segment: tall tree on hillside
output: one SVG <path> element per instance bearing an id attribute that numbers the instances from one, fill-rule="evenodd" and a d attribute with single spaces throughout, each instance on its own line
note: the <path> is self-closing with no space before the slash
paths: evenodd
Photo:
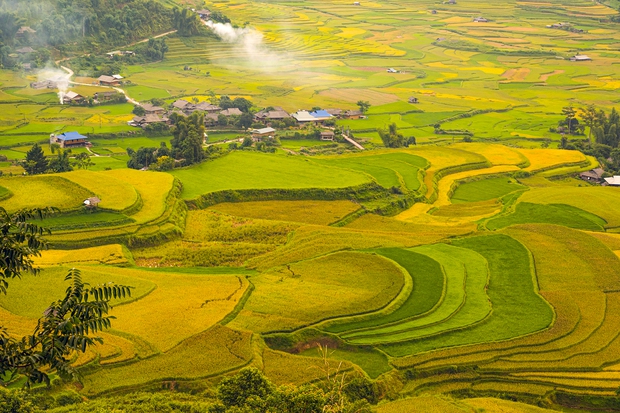
<path id="1" fill-rule="evenodd" d="M 37 143 L 27 152 L 25 159 L 22 163 L 23 167 L 29 175 L 33 175 L 45 173 L 48 167 L 48 161 L 45 156 L 41 148 Z"/>
<path id="2" fill-rule="evenodd" d="M 187 9 L 180 9 L 175 7 L 173 10 L 173 27 L 178 30 L 179 35 L 184 37 L 193 36 L 200 34 L 203 24 L 199 16 L 195 13 Z"/>
<path id="3" fill-rule="evenodd" d="M 13 13 L 0 12 L 0 42 L 8 45 L 12 44 L 15 36 L 20 27 L 24 24 L 24 20 Z"/>
<path id="4" fill-rule="evenodd" d="M 362 113 L 366 113 L 370 107 L 371 106 L 370 102 L 361 100 L 357 102 L 359 109 Z"/>
<path id="5" fill-rule="evenodd" d="M 580 115 L 581 120 L 586 124 L 589 128 L 588 140 L 591 145 L 591 139 L 592 133 L 594 128 L 600 124 L 602 120 L 599 112 L 594 105 L 590 104 L 585 107 L 580 109 L 581 114 Z"/>
<path id="6" fill-rule="evenodd" d="M 568 126 L 568 132 L 570 135 L 573 131 L 573 122 L 575 119 L 576 113 L 575 109 L 571 106 L 567 106 L 562 108 L 562 113 L 565 117 L 565 120 Z"/>
<path id="7" fill-rule="evenodd" d="M 63 298 L 49 305 L 38 322 L 32 334 L 26 336 L 19 340 L 10 335 L 6 329 L 0 326 L 0 385 L 4 380 L 10 381 L 18 375 L 23 375 L 28 379 L 28 383 L 49 383 L 49 375 L 55 373 L 65 378 L 76 376 L 71 364 L 71 358 L 75 352 L 85 352 L 91 345 L 102 342 L 101 338 L 92 335 L 110 326 L 113 317 L 108 316 L 110 300 L 130 296 L 130 287 L 108 284 L 91 287 L 84 283 L 79 270 L 71 269 L 65 278 L 69 285 Z M 10 280 L 20 277 L 26 273 L 37 274 L 40 270 L 34 266 L 32 257 L 40 255 L 40 251 L 47 246 L 42 236 L 51 232 L 32 222 L 36 219 L 45 217 L 54 211 L 50 209 L 32 209 L 9 213 L 0 207 L 0 259 L 0 294 L 6 294 Z"/>
<path id="8" fill-rule="evenodd" d="M 172 131 L 174 137 L 171 139 L 171 153 L 174 158 L 179 160 L 183 159 L 187 165 L 201 162 L 206 157 L 202 145 L 205 132 L 204 119 L 204 115 L 198 112 L 194 112 L 193 114 L 187 117 L 179 116 L 175 118 L 175 124 Z"/>

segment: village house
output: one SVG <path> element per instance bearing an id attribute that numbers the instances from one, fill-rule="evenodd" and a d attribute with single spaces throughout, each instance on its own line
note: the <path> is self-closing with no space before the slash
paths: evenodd
<path id="1" fill-rule="evenodd" d="M 601 168 L 596 168 L 579 174 L 580 178 L 583 180 L 591 182 L 599 182 L 602 180 L 604 172 L 606 172 Z"/>
<path id="2" fill-rule="evenodd" d="M 408 103 L 415 104 L 419 103 L 418 98 L 416 97 L 409 97 L 408 102 Z"/>
<path id="3" fill-rule="evenodd" d="M 333 118 L 333 116 L 325 110 L 316 110 L 318 111 L 310 112 L 310 115 L 314 117 L 317 122 L 322 122 Z"/>
<path id="4" fill-rule="evenodd" d="M 273 110 L 268 110 L 270 111 L 263 110 L 259 112 L 254 115 L 254 120 L 258 122 L 281 121 L 287 118 L 292 117 L 280 107 L 274 107 Z"/>
<path id="5" fill-rule="evenodd" d="M 70 91 L 62 95 L 62 104 L 80 103 L 84 101 L 85 98 L 77 93 L 72 91 Z"/>
<path id="6" fill-rule="evenodd" d="M 263 138 L 267 137 L 271 138 L 275 135 L 276 130 L 270 127 L 266 127 L 268 128 L 254 129 L 251 132 L 251 136 L 253 141 L 259 141 Z"/>
<path id="7" fill-rule="evenodd" d="M 98 78 L 99 85 L 104 86 L 118 86 L 120 85 L 120 81 L 112 76 L 103 75 Z"/>
<path id="8" fill-rule="evenodd" d="M 49 80 L 45 80 L 45 81 L 34 82 L 30 83 L 30 87 L 34 89 L 45 89 L 45 88 L 49 89 L 53 89 L 57 88 L 57 83 L 54 81 Z"/>
<path id="9" fill-rule="evenodd" d="M 83 202 L 83 205 L 88 208 L 96 208 L 101 201 L 101 199 L 95 196 L 96 197 L 91 197 L 87 199 Z"/>
<path id="10" fill-rule="evenodd" d="M 620 186 L 620 176 L 614 175 L 616 176 L 604 178 L 605 181 L 607 185 L 612 186 Z"/>
<path id="11" fill-rule="evenodd" d="M 297 112 L 290 115 L 298 121 L 296 122 L 302 123 L 315 122 L 318 120 L 307 111 L 305 110 L 301 110 Z"/>
<path id="12" fill-rule="evenodd" d="M 16 53 L 21 54 L 27 54 L 34 53 L 35 51 L 33 48 L 28 46 L 29 47 L 26 47 L 20 48 L 16 50 Z"/>
<path id="13" fill-rule="evenodd" d="M 239 116 L 243 114 L 243 113 L 240 109 L 236 108 L 230 108 L 220 112 L 220 114 L 226 116 L 226 117 L 235 116 Z"/>
<path id="14" fill-rule="evenodd" d="M 209 127 L 210 126 L 214 126 L 217 124 L 219 116 L 219 114 L 212 113 L 210 114 L 205 114 L 204 117 L 204 122 L 205 126 Z"/>
<path id="15" fill-rule="evenodd" d="M 35 30 L 28 26 L 23 26 L 19 28 L 15 35 L 16 38 L 20 38 L 25 36 L 26 34 L 30 35 L 33 35 L 37 33 L 36 30 Z"/>
<path id="16" fill-rule="evenodd" d="M 182 99 L 179 99 L 172 103 L 172 107 L 173 109 L 177 109 L 183 111 L 189 106 L 191 105 L 190 102 L 187 101 Z"/>
<path id="17" fill-rule="evenodd" d="M 579 62 L 584 61 L 589 61 L 593 60 L 589 57 L 590 56 L 577 54 L 569 59 L 571 61 Z"/>
<path id="18" fill-rule="evenodd" d="M 146 114 L 148 115 L 134 117 L 132 121 L 127 123 L 131 126 L 145 128 L 150 124 L 161 123 L 165 123 L 167 124 L 169 120 L 165 117 L 161 117 L 156 114 Z"/>
<path id="19" fill-rule="evenodd" d="M 335 136 L 335 134 L 333 131 L 329 130 L 324 130 L 326 131 L 321 131 L 320 136 L 322 141 L 333 141 Z"/>
<path id="20" fill-rule="evenodd" d="M 118 94 L 118 92 L 114 91 L 109 91 L 105 92 L 98 92 L 93 95 L 93 97 L 96 101 L 101 102 L 107 101 Z"/>
<path id="21" fill-rule="evenodd" d="M 85 146 L 88 144 L 87 137 L 82 135 L 77 132 L 66 132 L 59 135 L 51 134 L 50 137 L 50 144 L 58 144 L 62 148 L 67 148 Z"/>
<path id="22" fill-rule="evenodd" d="M 223 109 L 220 107 L 212 104 L 208 102 L 202 102 L 195 104 L 189 102 L 183 99 L 179 99 L 172 103 L 173 110 L 177 110 L 182 111 L 185 115 L 189 115 L 194 112 L 198 111 L 200 112 L 204 112 L 208 114 L 218 114 Z"/>
<path id="23" fill-rule="evenodd" d="M 326 109 L 326 112 L 335 117 L 341 117 L 343 113 L 344 112 L 340 109 Z"/>
<path id="24" fill-rule="evenodd" d="M 156 106 L 149 103 L 145 103 L 141 105 L 145 111 L 145 114 L 149 115 L 150 114 L 162 115 L 165 113 L 165 109 L 162 107 Z"/>
<path id="25" fill-rule="evenodd" d="M 473 22 L 489 22 L 489 20 L 483 17 L 478 17 L 473 19 Z"/>
<path id="26" fill-rule="evenodd" d="M 212 13 L 208 10 L 206 9 L 202 9 L 204 10 L 197 10 L 196 12 L 202 20 L 209 20 Z"/>
<path id="27" fill-rule="evenodd" d="M 361 119 L 363 115 L 363 113 L 359 110 L 348 110 L 343 113 L 342 117 L 346 119 Z"/>
<path id="28" fill-rule="evenodd" d="M 216 105 L 212 105 L 211 103 L 207 102 L 199 102 L 201 103 L 195 105 L 194 104 L 192 108 L 186 108 L 186 110 L 189 110 L 191 114 L 192 113 L 196 111 L 210 113 L 219 113 L 222 109 L 222 108 Z"/>
<path id="29" fill-rule="evenodd" d="M 22 69 L 27 72 L 33 71 L 32 70 L 32 64 L 30 63 L 26 63 L 22 64 Z"/>
<path id="30" fill-rule="evenodd" d="M 449 1 L 444 1 L 444 4 L 449 4 L 453 5 L 457 3 L 456 0 L 447 0 Z"/>

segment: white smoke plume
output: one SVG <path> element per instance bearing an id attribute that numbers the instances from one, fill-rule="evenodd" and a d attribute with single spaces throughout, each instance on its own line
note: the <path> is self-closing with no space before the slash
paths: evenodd
<path id="1" fill-rule="evenodd" d="M 282 57 L 280 54 L 268 49 L 263 42 L 264 36 L 257 30 L 250 28 L 235 28 L 229 23 L 224 24 L 211 21 L 206 21 L 205 25 L 221 38 L 224 42 L 237 45 L 244 56 L 255 68 L 263 68 L 266 66 L 275 66 L 281 64 Z"/>
<path id="2" fill-rule="evenodd" d="M 45 67 L 37 72 L 37 77 L 39 82 L 48 81 L 54 82 L 58 90 L 59 90 L 58 95 L 61 104 L 63 104 L 64 95 L 68 92 L 69 88 L 69 83 L 71 75 L 63 70 L 57 69 L 50 66 Z"/>

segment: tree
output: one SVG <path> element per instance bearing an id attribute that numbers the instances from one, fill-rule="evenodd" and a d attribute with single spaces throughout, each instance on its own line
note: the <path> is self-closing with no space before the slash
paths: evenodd
<path id="1" fill-rule="evenodd" d="M 102 342 L 101 338 L 92 335 L 110 326 L 113 317 L 108 316 L 110 300 L 130 296 L 130 287 L 108 284 L 91 287 L 82 281 L 80 270 L 71 269 L 65 278 L 70 284 L 63 298 L 51 304 L 39 320 L 32 334 L 19 339 L 10 336 L 4 327 L 0 327 L 0 380 L 11 380 L 18 375 L 23 375 L 28 379 L 28 383 L 49 383 L 49 374 L 55 373 L 64 378 L 75 377 L 75 372 L 71 366 L 71 356 L 76 352 L 85 352 L 91 345 Z M 40 270 L 34 266 L 32 257 L 40 255 L 40 251 L 45 248 L 46 244 L 42 236 L 51 232 L 35 224 L 33 220 L 46 217 L 55 211 L 51 209 L 32 209 L 9 213 L 0 207 L 0 254 L 3 258 L 0 262 L 0 294 L 6 294 L 9 286 L 9 280 L 21 277 L 25 273 L 36 275 Z"/>
<path id="2" fill-rule="evenodd" d="M 233 105 L 233 101 L 231 100 L 229 96 L 225 95 L 223 96 L 221 96 L 219 100 L 219 106 L 223 109 L 228 109 L 234 107 Z"/>
<path id="3" fill-rule="evenodd" d="M 156 164 L 154 168 L 155 169 L 159 171 L 168 171 L 174 169 L 175 164 L 175 160 L 172 158 L 168 156 L 162 156 L 158 158 Z"/>
<path id="4" fill-rule="evenodd" d="M 249 113 L 242 113 L 237 120 L 236 125 L 237 127 L 245 129 L 249 128 L 253 123 L 253 116 Z"/>
<path id="5" fill-rule="evenodd" d="M 568 132 L 570 135 L 573 131 L 573 122 L 575 119 L 576 114 L 575 109 L 571 106 L 567 106 L 562 108 L 562 113 L 565 117 L 565 121 L 568 127 Z"/>
<path id="6" fill-rule="evenodd" d="M 367 101 L 363 101 L 361 100 L 357 102 L 359 109 L 362 113 L 366 113 L 370 107 L 372 105 Z"/>
<path id="7" fill-rule="evenodd" d="M 88 153 L 85 152 L 78 154 L 75 156 L 75 160 L 72 164 L 78 167 L 78 169 L 89 169 L 87 168 L 94 165 L 94 164 L 91 159 L 91 158 Z"/>
<path id="8" fill-rule="evenodd" d="M 224 126 L 228 125 L 228 119 L 225 115 L 221 114 L 219 114 L 217 120 L 218 127 L 219 126 Z"/>
<path id="9" fill-rule="evenodd" d="M 27 173 L 30 175 L 42 174 L 47 170 L 48 166 L 48 161 L 45 156 L 41 147 L 36 143 L 27 153 L 25 159 L 22 164 Z"/>
<path id="10" fill-rule="evenodd" d="M 249 112 L 252 106 L 253 106 L 252 102 L 242 97 L 236 97 L 232 102 L 232 106 L 233 108 L 237 108 L 243 112 Z"/>
<path id="11" fill-rule="evenodd" d="M 594 105 L 589 105 L 584 108 L 580 108 L 581 116 L 580 116 L 582 120 L 589 128 L 588 140 L 591 145 L 591 139 L 593 129 L 598 123 L 600 119 L 597 111 Z"/>
<path id="12" fill-rule="evenodd" d="M 64 172 L 68 172 L 74 170 L 70 164 L 71 149 L 66 149 L 62 148 L 57 144 L 52 144 L 51 149 L 52 153 L 58 153 L 56 157 L 51 159 L 49 162 L 49 170 L 57 173 Z"/>
<path id="13" fill-rule="evenodd" d="M 218 397 L 226 407 L 230 407 L 234 406 L 241 407 L 251 398 L 265 398 L 273 393 L 275 388 L 263 375 L 257 368 L 246 368 L 235 376 L 223 379 L 218 387 Z"/>
<path id="14" fill-rule="evenodd" d="M 139 105 L 135 105 L 132 111 L 132 113 L 138 116 L 144 116 L 146 113 L 145 109 L 141 106 Z"/>

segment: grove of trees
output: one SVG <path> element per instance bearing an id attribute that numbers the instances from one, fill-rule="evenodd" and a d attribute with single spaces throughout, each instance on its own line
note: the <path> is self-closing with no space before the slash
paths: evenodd
<path id="1" fill-rule="evenodd" d="M 417 144 L 414 136 L 406 137 L 402 134 L 398 132 L 397 124 L 393 123 L 389 125 L 388 129 L 378 129 L 379 134 L 385 147 L 394 148 L 407 147 L 412 144 Z"/>
<path id="2" fill-rule="evenodd" d="M 185 165 L 189 165 L 203 161 L 205 158 L 205 153 L 202 146 L 205 135 L 204 115 L 198 112 L 195 112 L 187 117 L 173 112 L 170 118 L 174 125 L 172 129 L 173 138 L 171 140 L 171 153 L 172 157 L 180 161 Z"/>

